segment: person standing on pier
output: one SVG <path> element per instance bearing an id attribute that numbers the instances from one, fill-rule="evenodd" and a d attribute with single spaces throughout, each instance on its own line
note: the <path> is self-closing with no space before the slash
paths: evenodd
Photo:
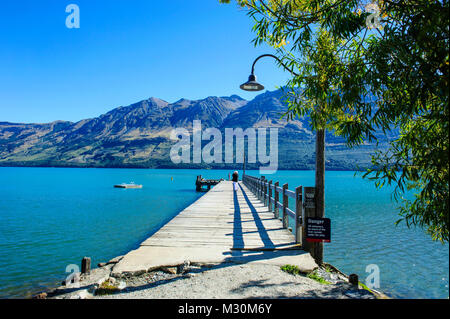
<path id="1" fill-rule="evenodd" d="M 239 175 L 237 171 L 234 171 L 232 175 L 233 186 L 235 191 L 237 191 L 238 187 L 238 183 L 237 185 L 238 181 Z"/>

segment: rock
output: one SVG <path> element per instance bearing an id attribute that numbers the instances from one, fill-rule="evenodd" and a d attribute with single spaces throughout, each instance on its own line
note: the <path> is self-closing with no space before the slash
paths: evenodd
<path id="1" fill-rule="evenodd" d="M 58 295 L 53 298 L 55 299 L 89 299 L 93 298 L 93 294 L 91 293 L 90 289 L 82 289 L 80 290 L 72 291 L 67 293 Z"/>
<path id="2" fill-rule="evenodd" d="M 76 273 L 75 272 L 71 280 L 71 283 L 76 283 L 80 281 L 80 277 L 81 273 L 79 272 Z"/>
<path id="3" fill-rule="evenodd" d="M 111 277 L 107 280 L 111 283 L 110 284 L 114 285 L 116 283 L 116 279 L 113 277 Z"/>
<path id="4" fill-rule="evenodd" d="M 47 297 L 47 293 L 43 292 L 43 293 L 38 294 L 33 297 L 33 299 L 46 299 Z"/>
<path id="5" fill-rule="evenodd" d="M 122 255 L 123 256 L 118 256 L 112 259 L 105 264 L 115 264 L 119 262 L 124 256 Z"/>
<path id="6" fill-rule="evenodd" d="M 72 284 L 74 284 L 80 281 L 81 277 L 81 273 L 79 272 L 75 273 L 73 273 L 68 276 L 64 281 L 62 281 L 61 285 L 64 286 L 68 286 Z"/>
<path id="7" fill-rule="evenodd" d="M 102 267 L 106 266 L 108 264 L 103 262 L 102 263 L 98 263 L 98 265 L 97 266 L 101 268 Z"/>
<path id="8" fill-rule="evenodd" d="M 125 282 L 123 281 L 119 282 L 119 283 L 117 287 L 119 290 L 122 290 L 126 288 L 127 286 Z"/>
<path id="9" fill-rule="evenodd" d="M 84 289 L 84 290 L 79 291 L 77 294 L 80 300 L 81 299 L 89 299 L 93 297 L 91 293 L 89 293 L 88 289 Z"/>
<path id="10" fill-rule="evenodd" d="M 358 292 L 354 291 L 349 291 L 345 293 L 346 296 L 353 299 L 359 299 L 361 296 Z"/>
<path id="11" fill-rule="evenodd" d="M 109 278 L 110 272 L 112 265 L 105 265 L 104 267 L 92 269 L 89 275 L 82 275 L 81 277 L 83 285 L 84 286 L 88 286 L 96 284 L 101 284 L 101 283 Z"/>
<path id="12" fill-rule="evenodd" d="M 177 267 L 161 267 L 161 270 L 166 273 L 171 274 L 177 274 Z"/>
<path id="13" fill-rule="evenodd" d="M 96 290 L 97 290 L 99 286 L 98 284 L 93 284 L 95 285 L 91 285 L 88 289 L 88 291 L 89 293 L 94 295 Z"/>
<path id="14" fill-rule="evenodd" d="M 189 271 L 190 267 L 190 262 L 189 260 L 185 260 L 183 264 L 178 266 L 177 269 L 177 273 L 182 274 L 188 271 Z"/>

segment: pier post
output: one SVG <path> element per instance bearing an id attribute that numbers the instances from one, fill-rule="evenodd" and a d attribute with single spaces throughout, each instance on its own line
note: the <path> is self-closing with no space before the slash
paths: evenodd
<path id="1" fill-rule="evenodd" d="M 256 193 L 257 199 L 260 199 L 260 188 L 261 178 L 258 178 L 256 182 Z"/>
<path id="2" fill-rule="evenodd" d="M 288 218 L 287 214 L 286 209 L 288 206 L 288 197 L 286 193 L 286 191 L 288 188 L 288 183 L 287 183 L 283 185 L 282 189 L 283 195 L 282 193 L 283 203 L 282 220 L 283 228 L 287 228 L 288 226 Z"/>
<path id="3" fill-rule="evenodd" d="M 196 184 L 196 191 L 199 192 L 200 192 L 202 187 L 201 184 L 201 175 L 199 175 L 198 177 L 197 175 Z"/>
<path id="4" fill-rule="evenodd" d="M 268 194 L 269 192 L 268 199 L 268 209 L 270 213 L 272 210 L 272 199 L 271 201 L 272 195 L 272 190 L 271 188 L 272 184 L 272 180 L 270 180 L 268 184 Z"/>
<path id="5" fill-rule="evenodd" d="M 257 181 L 257 198 L 260 199 L 260 191 L 261 179 L 260 177 Z"/>
<path id="6" fill-rule="evenodd" d="M 349 283 L 357 287 L 358 289 L 359 283 L 359 279 L 357 274 L 350 274 L 349 277 Z"/>
<path id="7" fill-rule="evenodd" d="M 279 210 L 278 206 L 279 198 L 279 193 L 277 189 L 278 185 L 279 187 L 279 183 L 277 180 L 274 185 L 274 193 L 275 197 L 274 198 L 274 213 L 276 218 L 279 218 Z"/>
<path id="8" fill-rule="evenodd" d="M 263 194 L 263 202 L 264 206 L 268 205 L 267 202 L 267 181 L 265 178 L 264 182 L 263 187 L 264 196 Z"/>
<path id="9" fill-rule="evenodd" d="M 296 200 L 295 209 L 295 237 L 296 243 L 301 243 L 302 239 L 302 225 L 304 222 L 302 218 L 303 201 L 302 190 L 302 186 L 300 186 L 295 189 L 295 196 Z"/>
<path id="10" fill-rule="evenodd" d="M 86 274 L 88 274 L 90 272 L 91 266 L 91 258 L 89 257 L 85 257 L 82 259 L 81 266 L 81 273 Z"/>
<path id="11" fill-rule="evenodd" d="M 263 180 L 262 189 L 262 196 L 263 204 L 266 205 L 265 200 L 266 196 L 265 195 L 265 184 L 266 180 L 265 176 L 262 176 Z"/>
<path id="12" fill-rule="evenodd" d="M 261 196 L 263 204 L 263 206 L 267 205 L 265 203 L 265 178 L 262 182 L 262 192 Z"/>
<path id="13" fill-rule="evenodd" d="M 261 176 L 260 191 L 260 195 L 259 199 L 262 200 L 263 198 L 263 188 L 265 177 L 263 176 Z"/>

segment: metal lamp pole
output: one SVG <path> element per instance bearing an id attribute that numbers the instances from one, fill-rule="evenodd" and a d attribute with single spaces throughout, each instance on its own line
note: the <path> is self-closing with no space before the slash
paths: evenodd
<path id="1" fill-rule="evenodd" d="M 315 217 L 324 218 L 325 216 L 325 194 L 324 190 L 325 182 L 325 129 L 318 129 L 316 132 L 316 146 L 315 181 Z M 264 86 L 256 81 L 256 77 L 254 74 L 254 68 L 257 61 L 264 57 L 271 57 L 277 60 L 284 68 L 296 76 L 300 76 L 290 69 L 277 57 L 271 54 L 264 54 L 257 57 L 254 61 L 252 65 L 251 73 L 247 82 L 243 83 L 240 88 L 247 91 L 260 91 L 264 89 Z M 323 263 L 323 243 L 319 242 L 314 242 L 312 243 L 302 243 L 319 265 Z M 320 104 L 316 107 L 320 110 Z M 244 164 L 245 166 L 245 159 Z"/>

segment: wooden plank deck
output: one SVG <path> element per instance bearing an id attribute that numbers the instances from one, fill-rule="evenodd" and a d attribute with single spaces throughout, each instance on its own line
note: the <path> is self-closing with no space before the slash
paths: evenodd
<path id="1" fill-rule="evenodd" d="M 195 202 L 186 208 L 153 235 L 142 243 L 138 249 L 127 254 L 113 269 L 113 273 L 144 271 L 163 265 L 176 265 L 186 259 L 196 262 L 221 262 L 228 256 L 243 256 L 245 252 L 254 256 L 258 252 L 272 251 L 271 259 L 280 256 L 291 256 L 308 255 L 301 257 L 311 264 L 311 256 L 301 250 L 301 246 L 295 243 L 295 237 L 290 231 L 282 228 L 282 221 L 274 217 L 273 213 L 268 211 L 268 207 L 264 206 L 242 182 L 238 182 L 238 191 L 233 191 L 233 181 L 222 181 Z"/>

